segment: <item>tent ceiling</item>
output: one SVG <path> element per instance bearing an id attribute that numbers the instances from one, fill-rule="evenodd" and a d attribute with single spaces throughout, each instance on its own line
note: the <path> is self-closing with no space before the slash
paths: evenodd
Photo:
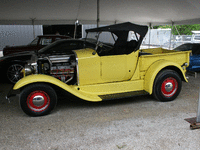
<path id="1" fill-rule="evenodd" d="M 170 24 L 173 22 L 176 24 L 200 24 L 200 0 L 135 0 L 99 0 L 100 6 L 100 24 L 110 24 L 124 22 L 131 22 L 141 24 Z M 83 24 L 91 24 L 96 23 L 97 17 L 97 0 L 1 0 L 0 3 L 0 24 L 32 24 L 32 19 L 34 19 L 34 24 L 74 24 L 77 19 Z"/>

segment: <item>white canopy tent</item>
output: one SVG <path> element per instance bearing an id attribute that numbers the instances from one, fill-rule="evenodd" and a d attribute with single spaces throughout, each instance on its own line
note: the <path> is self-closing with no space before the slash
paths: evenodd
<path id="1" fill-rule="evenodd" d="M 171 24 L 171 25 L 188 24 L 200 24 L 200 0 L 4 0 L 0 2 L 0 25 L 44 25 L 75 24 L 77 21 L 81 24 L 106 24 L 106 25 L 119 23 L 124 22 L 130 22 L 138 24 L 148 25 L 149 26 Z M 149 32 L 149 38 L 151 33 Z M 150 43 L 150 37 L 149 39 L 149 45 Z M 33 32 L 35 32 L 34 29 L 33 27 Z M 171 46 L 171 39 L 170 44 Z"/>
<path id="2" fill-rule="evenodd" d="M 172 22 L 175 24 L 200 24 L 200 0 L 135 0 L 99 0 L 99 18 L 100 24 L 111 24 L 123 22 L 127 22 L 127 21 L 139 24 L 149 24 L 153 25 L 164 24 L 171 24 Z M 22 24 L 26 25 L 33 24 L 37 25 L 62 24 L 74 24 L 77 19 L 82 24 L 95 24 L 97 21 L 97 0 L 4 0 L 0 2 L 0 24 Z"/>

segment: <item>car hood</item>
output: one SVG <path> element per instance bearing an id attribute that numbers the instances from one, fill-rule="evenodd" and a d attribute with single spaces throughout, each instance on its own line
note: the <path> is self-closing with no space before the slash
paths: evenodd
<path id="1" fill-rule="evenodd" d="M 7 46 L 3 49 L 22 49 L 32 47 L 29 45 L 22 45 L 18 46 Z"/>
<path id="2" fill-rule="evenodd" d="M 24 56 L 28 56 L 36 54 L 34 51 L 27 51 L 23 52 L 14 53 L 1 57 L 0 60 L 4 60 L 4 59 L 17 57 Z"/>

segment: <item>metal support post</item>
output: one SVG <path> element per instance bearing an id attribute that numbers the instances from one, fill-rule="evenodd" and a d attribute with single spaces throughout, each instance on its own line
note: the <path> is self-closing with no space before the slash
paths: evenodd
<path id="1" fill-rule="evenodd" d="M 35 40 L 35 19 L 37 18 L 31 18 L 32 23 L 33 27 L 33 37 Z"/>
<path id="2" fill-rule="evenodd" d="M 199 97 L 198 102 L 197 115 L 196 122 L 199 123 L 200 123 L 200 86 L 199 88 Z"/>
<path id="3" fill-rule="evenodd" d="M 97 0 L 97 29 L 99 26 L 99 20 L 100 22 L 99 15 L 100 15 L 99 8 L 99 0 Z"/>
<path id="4" fill-rule="evenodd" d="M 172 26 L 170 34 L 169 49 L 170 51 L 171 48 L 171 41 L 173 28 L 174 22 L 172 22 Z"/>
<path id="5" fill-rule="evenodd" d="M 76 37 L 77 27 L 79 23 L 79 21 L 77 19 L 75 23 L 74 34 L 74 40 Z"/>
<path id="6" fill-rule="evenodd" d="M 199 95 L 198 104 L 197 113 L 197 117 L 189 118 L 185 119 L 186 121 L 190 123 L 190 128 L 193 129 L 200 129 L 200 86 L 199 89 Z"/>
<path id="7" fill-rule="evenodd" d="M 149 47 L 150 49 L 150 44 L 151 32 L 151 22 L 149 25 Z"/>

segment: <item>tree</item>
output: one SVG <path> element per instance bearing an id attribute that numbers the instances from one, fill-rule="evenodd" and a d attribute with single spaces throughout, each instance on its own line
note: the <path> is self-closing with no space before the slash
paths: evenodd
<path id="1" fill-rule="evenodd" d="M 190 31 L 196 30 L 200 30 L 200 24 L 194 24 L 192 25 L 174 25 L 173 27 L 172 34 L 175 35 L 192 35 L 192 32 Z M 172 28 L 172 26 L 170 25 L 166 25 L 162 26 L 154 26 L 153 29 L 157 29 L 160 28 L 164 29 L 168 28 Z"/>

